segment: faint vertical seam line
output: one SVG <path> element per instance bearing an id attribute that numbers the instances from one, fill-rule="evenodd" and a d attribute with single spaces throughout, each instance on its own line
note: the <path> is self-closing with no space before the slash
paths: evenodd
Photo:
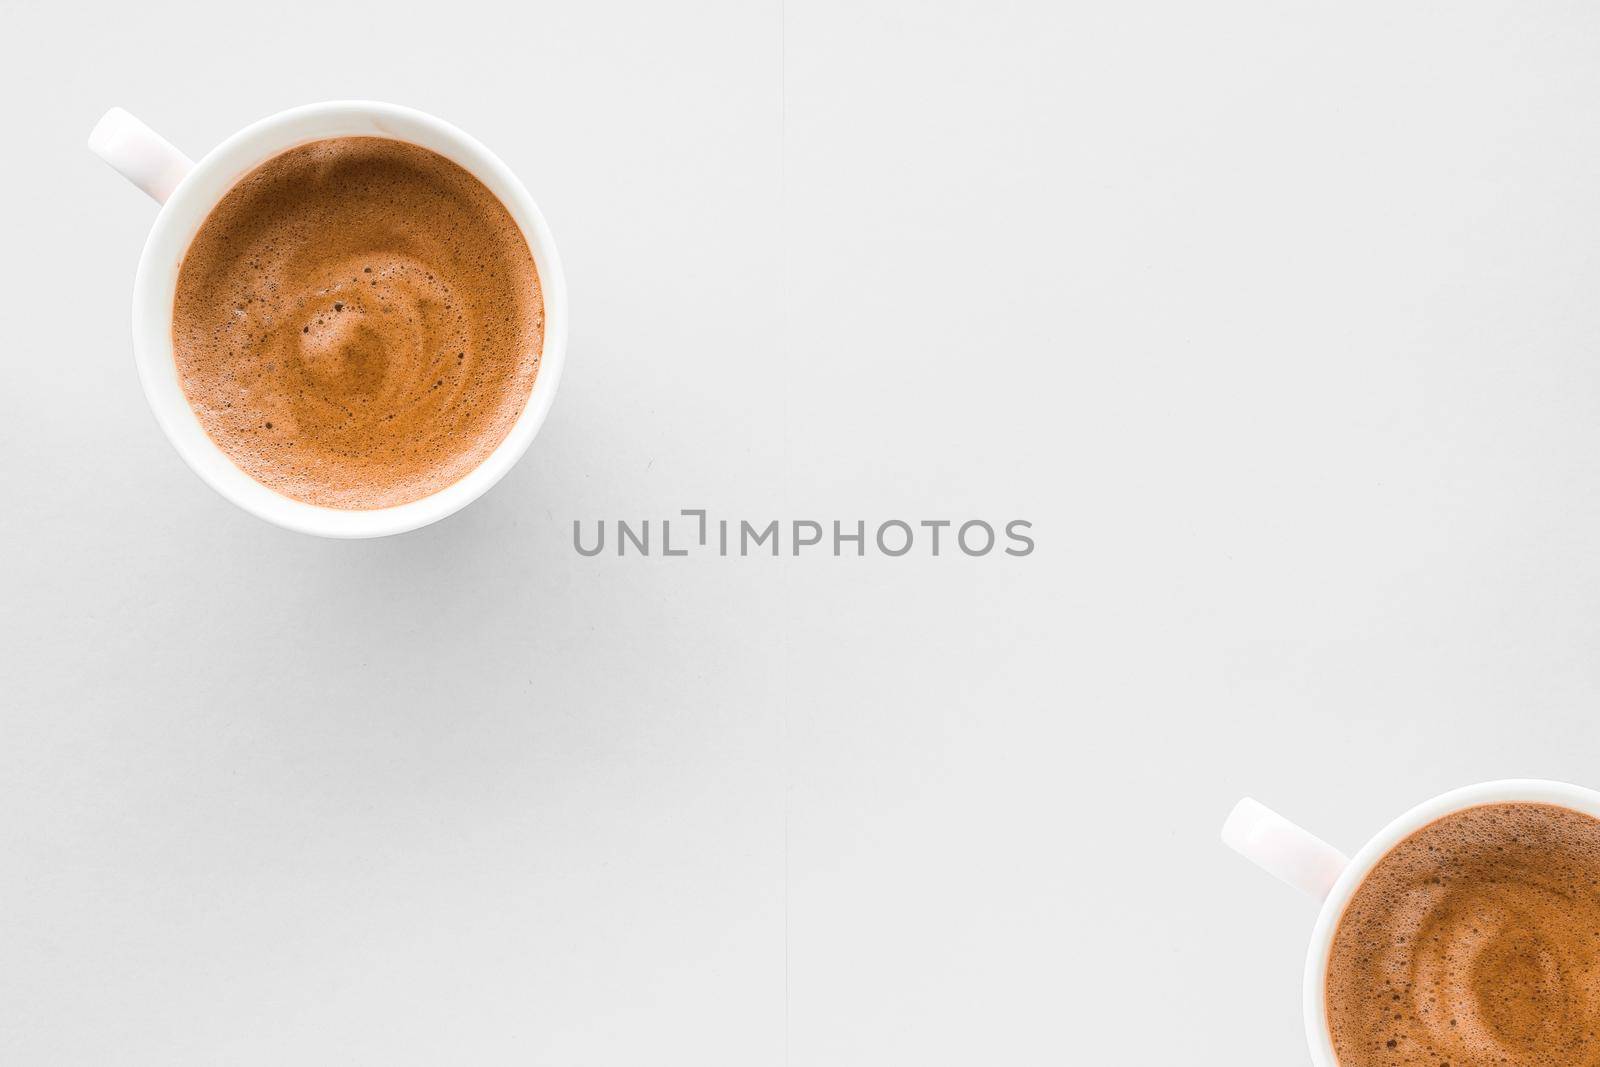
<path id="1" fill-rule="evenodd" d="M 780 326 L 780 358 L 784 369 L 783 386 L 783 435 L 785 471 L 785 509 L 792 510 L 792 449 L 790 420 L 789 343 L 789 256 L 787 218 L 787 0 L 779 0 L 780 28 L 779 188 Z M 790 663 L 789 629 L 793 618 L 791 600 L 792 570 L 785 567 L 785 615 L 780 624 L 783 637 L 780 706 L 781 781 L 783 832 L 783 1065 L 790 1067 L 790 814 L 791 756 L 789 739 Z"/>

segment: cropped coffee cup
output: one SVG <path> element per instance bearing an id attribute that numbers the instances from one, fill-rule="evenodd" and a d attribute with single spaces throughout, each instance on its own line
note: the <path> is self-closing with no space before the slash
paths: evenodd
<path id="1" fill-rule="evenodd" d="M 1503 780 L 1460 788 L 1418 805 L 1383 828 L 1351 858 L 1251 798 L 1240 800 L 1221 829 L 1223 841 L 1270 873 L 1316 899 L 1322 904 L 1310 940 L 1304 972 L 1304 1021 L 1313 1062 L 1319 1067 L 1338 1067 L 1326 1009 L 1328 966 L 1338 925 L 1349 902 L 1373 868 L 1400 842 L 1424 827 L 1457 811 L 1489 804 L 1522 803 L 1546 804 L 1570 809 L 1600 819 L 1600 793 L 1570 784 L 1539 780 Z"/>

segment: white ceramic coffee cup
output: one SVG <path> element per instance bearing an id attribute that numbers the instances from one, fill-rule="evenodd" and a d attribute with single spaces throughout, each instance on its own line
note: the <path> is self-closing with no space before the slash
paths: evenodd
<path id="1" fill-rule="evenodd" d="M 1313 1062 L 1319 1067 L 1338 1067 L 1327 1023 L 1325 1004 L 1327 962 L 1337 925 L 1351 897 L 1373 867 L 1400 841 L 1429 823 L 1459 810 L 1485 804 L 1519 802 L 1558 805 L 1600 818 L 1600 792 L 1560 782 L 1524 779 L 1490 782 L 1461 788 L 1424 802 L 1392 821 L 1351 858 L 1249 797 L 1238 802 L 1221 830 L 1224 842 L 1272 874 L 1322 903 L 1308 950 L 1304 974 L 1304 1019 Z"/>
<path id="2" fill-rule="evenodd" d="M 146 397 L 166 435 L 189 466 L 220 495 L 263 519 L 296 531 L 340 538 L 376 537 L 415 529 L 450 515 L 489 490 L 526 451 L 549 410 L 561 376 L 567 331 L 566 283 L 553 238 L 535 202 L 515 175 L 480 143 L 453 126 L 421 112 L 387 103 L 341 100 L 287 110 L 245 127 L 195 163 L 128 112 L 113 107 L 90 134 L 89 148 L 162 205 L 144 247 L 135 280 L 132 317 L 135 358 Z M 423 499 L 388 508 L 356 511 L 325 508 L 288 498 L 264 486 L 236 467 L 205 433 L 178 382 L 172 342 L 172 311 L 179 267 L 190 242 L 209 212 L 238 179 L 274 155 L 305 142 L 340 136 L 378 136 L 410 142 L 446 156 L 472 173 L 502 201 L 525 235 L 540 276 L 545 312 L 545 328 L 540 368 L 528 402 L 505 439 L 479 466 L 455 483 Z"/>

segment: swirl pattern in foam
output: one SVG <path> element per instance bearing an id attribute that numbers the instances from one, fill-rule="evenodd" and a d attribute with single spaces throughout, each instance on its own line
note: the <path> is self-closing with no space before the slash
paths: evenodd
<path id="1" fill-rule="evenodd" d="M 525 239 L 504 205 L 474 176 L 447 158 L 415 145 L 383 138 L 351 137 L 312 142 L 273 157 L 240 180 L 208 215 L 185 255 L 178 280 L 173 323 L 174 353 L 183 390 L 207 434 L 246 474 L 288 497 L 332 508 L 367 509 L 397 505 L 431 495 L 472 471 L 505 438 L 526 403 L 538 371 L 544 324 L 539 277 Z"/>
<path id="2" fill-rule="evenodd" d="M 1507 803 L 1480 806 L 1453 813 L 1413 833 L 1382 858 L 1355 892 L 1337 926 L 1327 973 L 1326 1011 L 1340 1067 L 1479 1067 L 1587 1067 L 1600 1064 L 1600 821 L 1580 812 L 1545 804 Z"/>

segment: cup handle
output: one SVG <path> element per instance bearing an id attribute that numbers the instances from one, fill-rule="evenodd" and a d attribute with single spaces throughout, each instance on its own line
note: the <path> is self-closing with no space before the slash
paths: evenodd
<path id="1" fill-rule="evenodd" d="M 112 107 L 98 122 L 88 138 L 88 148 L 160 204 L 164 203 L 194 165 L 191 160 L 147 125 L 120 107 Z"/>
<path id="2" fill-rule="evenodd" d="M 1284 882 L 1305 892 L 1320 902 L 1325 899 L 1349 862 L 1347 857 L 1330 845 L 1251 798 L 1244 798 L 1237 803 L 1223 825 L 1221 836 L 1224 843 Z"/>

